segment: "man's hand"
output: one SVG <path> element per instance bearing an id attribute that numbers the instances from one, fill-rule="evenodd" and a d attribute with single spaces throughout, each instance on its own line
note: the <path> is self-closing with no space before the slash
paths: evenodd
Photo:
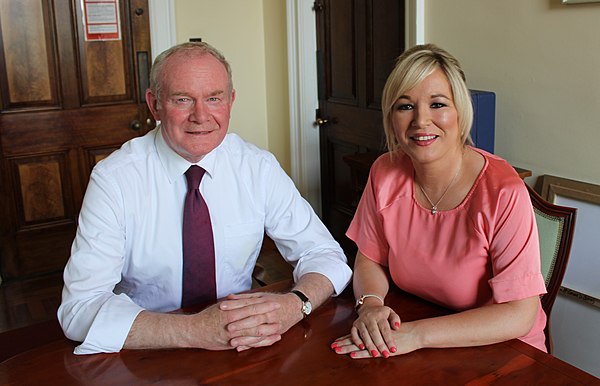
<path id="1" fill-rule="evenodd" d="M 237 337 L 239 333 L 229 331 L 227 327 L 231 322 L 236 320 L 237 315 L 230 313 L 221 309 L 221 303 L 209 307 L 196 314 L 190 316 L 192 320 L 190 325 L 191 331 L 189 335 L 191 347 L 199 347 L 210 350 L 223 350 L 236 348 L 230 344 L 232 339 Z M 272 311 L 278 304 L 263 304 L 260 308 L 261 311 L 266 312 Z"/>
<path id="2" fill-rule="evenodd" d="M 279 323 L 255 324 L 262 320 L 278 321 L 277 310 L 281 307 L 278 302 L 270 301 L 253 302 L 247 306 L 239 305 L 236 300 L 228 306 L 237 308 L 230 311 L 221 303 L 209 307 L 195 314 L 184 315 L 180 314 L 166 314 L 143 311 L 137 316 L 126 340 L 124 348 L 132 349 L 181 348 L 200 348 L 210 350 L 223 350 L 236 348 L 241 344 L 251 347 L 256 347 L 269 345 L 281 339 L 281 334 L 279 330 Z M 240 295 L 229 295 L 235 297 Z"/>
<path id="3" fill-rule="evenodd" d="M 248 294 L 230 295 L 225 300 L 218 304 L 220 310 L 224 311 L 227 322 L 225 329 L 232 338 L 229 342 L 230 346 L 240 351 L 255 347 L 259 347 L 271 345 L 281 339 L 281 335 L 303 318 L 301 311 L 301 302 L 296 295 L 289 293 L 285 294 L 263 293 L 252 293 Z"/>
<path id="4" fill-rule="evenodd" d="M 251 293 L 247 294 L 230 295 L 224 300 L 196 314 L 187 315 L 177 314 L 167 314 L 143 311 L 136 318 L 125 342 L 124 348 L 133 349 L 172 348 L 201 348 L 211 350 L 235 349 L 241 351 L 255 347 L 269 346 L 281 339 L 281 335 L 303 318 L 301 300 L 293 293 L 280 294 L 270 293 Z M 300 278 L 295 288 L 306 294 L 315 309 L 333 294 L 333 286 L 325 276 L 317 273 L 307 273 Z"/>

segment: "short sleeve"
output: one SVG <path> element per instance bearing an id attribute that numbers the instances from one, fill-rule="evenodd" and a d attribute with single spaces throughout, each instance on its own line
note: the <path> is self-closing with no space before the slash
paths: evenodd
<path id="1" fill-rule="evenodd" d="M 523 183 L 521 182 L 501 191 L 497 204 L 497 217 L 495 223 L 495 231 L 490 247 L 490 253 L 492 260 L 493 277 L 489 281 L 493 294 L 494 302 L 501 303 L 525 298 L 546 293 L 545 286 L 540 267 L 541 263 L 537 227 L 534 214 L 529 195 Z"/>

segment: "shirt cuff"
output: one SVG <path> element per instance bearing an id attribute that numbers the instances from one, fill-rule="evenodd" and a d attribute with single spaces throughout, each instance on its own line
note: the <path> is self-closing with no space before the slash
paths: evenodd
<path id="1" fill-rule="evenodd" d="M 122 349 L 134 321 L 143 308 L 137 305 L 124 295 L 118 295 L 109 300 L 102 306 L 94 320 L 86 336 L 84 342 L 75 348 L 74 353 L 79 355 L 118 352 Z"/>
<path id="2" fill-rule="evenodd" d="M 347 265 L 345 257 L 341 258 L 338 253 L 331 251 L 321 251 L 318 257 L 310 258 L 304 257 L 299 260 L 293 272 L 295 283 L 305 274 L 310 273 L 318 273 L 324 275 L 332 284 L 334 288 L 334 295 L 337 296 L 344 290 L 350 281 L 352 274 L 351 268 Z"/>
<path id="3" fill-rule="evenodd" d="M 489 282 L 493 292 L 493 299 L 495 303 L 505 303 L 511 301 L 519 300 L 538 295 L 544 294 L 547 292 L 545 287 L 544 280 L 541 273 L 537 273 L 513 279 L 515 280 L 505 280 L 499 281 L 492 279 Z"/>

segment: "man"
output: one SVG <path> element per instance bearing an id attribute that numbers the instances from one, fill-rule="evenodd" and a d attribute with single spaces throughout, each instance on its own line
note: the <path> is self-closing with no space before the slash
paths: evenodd
<path id="1" fill-rule="evenodd" d="M 231 110 L 235 97 L 229 65 L 219 52 L 205 43 L 185 43 L 167 50 L 157 57 L 152 69 L 146 99 L 151 112 L 160 125 L 143 137 L 131 140 L 94 168 L 80 214 L 78 230 L 64 275 L 65 285 L 58 317 L 67 337 L 83 343 L 74 350 L 78 354 L 149 348 L 193 347 L 214 350 L 232 349 L 241 350 L 274 344 L 285 331 L 310 313 L 308 306 L 317 307 L 333 294 L 339 294 L 350 280 L 351 272 L 342 251 L 271 154 L 245 142 L 234 134 L 227 134 Z M 283 294 L 263 293 L 232 295 L 250 289 L 252 273 L 265 232 L 273 239 L 284 256 L 294 267 L 295 291 Z M 168 312 L 181 307 L 191 281 L 184 277 L 190 270 L 184 267 L 190 253 L 213 252 L 215 257 L 208 259 L 215 269 L 209 280 L 191 280 L 192 284 L 213 285 L 214 297 L 226 299 L 195 314 L 173 314 Z M 197 242 L 202 236 L 186 236 L 190 230 L 199 232 L 196 226 L 186 226 L 187 194 L 204 199 L 209 213 L 210 247 L 187 248 L 184 244 Z M 200 183 L 186 182 L 190 165 L 199 165 L 205 172 Z"/>

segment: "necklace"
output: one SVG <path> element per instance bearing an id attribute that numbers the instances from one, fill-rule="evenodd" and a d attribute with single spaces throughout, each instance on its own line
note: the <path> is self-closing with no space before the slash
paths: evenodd
<path id="1" fill-rule="evenodd" d="M 431 210 L 431 214 L 434 215 L 438 212 L 438 206 L 454 183 L 458 176 L 462 168 L 463 161 L 463 157 L 461 155 L 461 162 L 458 169 L 456 173 L 446 188 L 441 196 L 435 204 L 434 204 L 425 191 L 421 185 L 421 184 L 417 183 L 421 191 L 432 207 Z M 464 152 L 463 155 L 464 157 Z"/>

